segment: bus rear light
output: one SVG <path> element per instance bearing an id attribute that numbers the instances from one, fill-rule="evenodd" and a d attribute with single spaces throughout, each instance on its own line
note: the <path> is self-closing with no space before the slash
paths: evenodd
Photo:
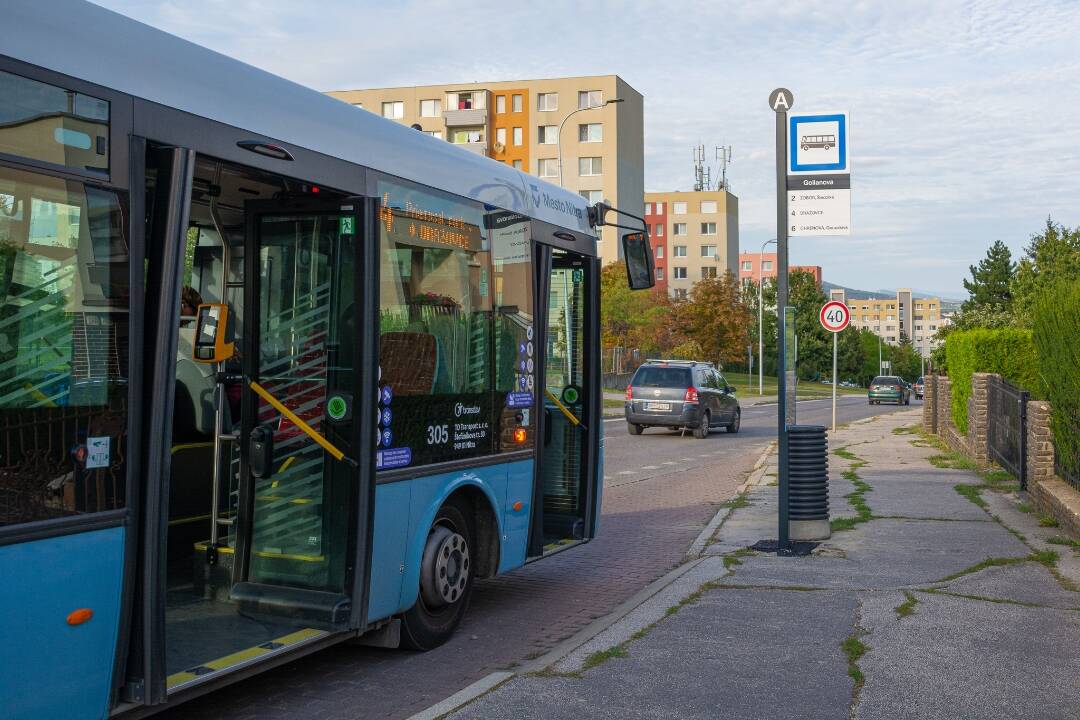
<path id="1" fill-rule="evenodd" d="M 631 385 L 627 385 L 625 399 L 629 401 L 633 400 L 633 388 Z"/>
<path id="2" fill-rule="evenodd" d="M 698 393 L 695 388 L 691 387 L 686 390 L 684 401 L 694 403 L 698 402 Z"/>
<path id="3" fill-rule="evenodd" d="M 520 444 L 525 443 L 527 439 L 527 431 L 523 428 L 518 428 L 514 430 L 513 437 L 515 443 Z"/>
<path id="4" fill-rule="evenodd" d="M 86 608 L 81 608 L 71 612 L 67 617 L 67 624 L 73 626 L 82 624 L 90 620 L 93 615 L 93 610 Z"/>

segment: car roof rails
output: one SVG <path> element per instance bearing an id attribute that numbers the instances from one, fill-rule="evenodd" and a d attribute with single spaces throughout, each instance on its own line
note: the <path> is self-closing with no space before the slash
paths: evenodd
<path id="1" fill-rule="evenodd" d="M 649 358 L 645 362 L 646 364 L 651 363 L 678 365 L 685 365 L 693 367 L 695 366 L 714 367 L 714 363 L 706 361 L 674 360 Z"/>

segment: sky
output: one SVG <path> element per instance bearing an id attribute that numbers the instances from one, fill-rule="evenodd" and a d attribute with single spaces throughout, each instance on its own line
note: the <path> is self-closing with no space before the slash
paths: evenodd
<path id="1" fill-rule="evenodd" d="M 732 146 L 729 185 L 739 199 L 741 250 L 755 252 L 775 234 L 774 116 L 766 101 L 771 90 L 783 86 L 793 91 L 795 112 L 849 111 L 852 179 L 852 234 L 846 237 L 792 238 L 790 262 L 823 266 L 825 280 L 866 291 L 904 287 L 952 298 L 965 298 L 962 279 L 996 239 L 1004 240 L 1016 257 L 1049 216 L 1069 226 L 1080 225 L 1080 124 L 1080 2 L 986 0 L 977 2 L 720 1 L 548 0 L 542 3 L 448 1 L 297 0 L 98 0 L 98 4 L 318 90 L 612 74 L 618 74 L 644 96 L 646 191 L 692 190 L 694 146 Z"/>

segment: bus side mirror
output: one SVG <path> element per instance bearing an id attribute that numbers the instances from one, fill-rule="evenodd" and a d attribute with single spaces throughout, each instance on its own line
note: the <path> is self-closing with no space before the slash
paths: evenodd
<path id="1" fill-rule="evenodd" d="M 652 253 L 647 232 L 635 232 L 622 235 L 622 248 L 627 271 L 629 289 L 635 290 L 646 289 L 653 287 L 655 282 Z"/>
<path id="2" fill-rule="evenodd" d="M 236 350 L 232 338 L 228 307 L 224 304 L 201 304 L 196 311 L 197 320 L 193 353 L 193 360 L 202 363 L 221 363 L 231 358 Z"/>

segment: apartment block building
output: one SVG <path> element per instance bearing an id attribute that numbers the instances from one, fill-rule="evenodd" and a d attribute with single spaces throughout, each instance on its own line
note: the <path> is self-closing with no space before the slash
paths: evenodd
<path id="1" fill-rule="evenodd" d="M 549 79 L 479 82 L 390 88 L 331 91 L 329 95 L 436 137 L 580 193 L 591 204 L 603 200 L 634 215 L 641 216 L 644 187 L 643 95 L 615 74 Z M 621 256 L 620 232 L 615 228 L 602 229 L 599 252 L 605 265 Z"/>
<path id="2" fill-rule="evenodd" d="M 849 307 L 852 326 L 870 330 L 887 342 L 898 343 L 907 338 L 920 354 L 927 358 L 936 345 L 933 336 L 941 326 L 949 324 L 949 317 L 943 316 L 940 298 L 921 298 L 913 296 L 911 289 L 899 289 L 895 296 L 883 299 L 848 297 L 845 289 L 831 289 L 830 298 L 844 303 Z"/>
<path id="3" fill-rule="evenodd" d="M 744 285 L 751 281 L 755 283 L 764 278 L 775 279 L 777 275 L 777 253 L 762 253 L 739 253 L 739 277 Z M 789 267 L 789 272 L 800 271 L 807 272 L 814 276 L 817 285 L 821 288 L 822 280 L 822 266 L 816 266 L 795 265 Z"/>
<path id="4" fill-rule="evenodd" d="M 661 192 L 644 193 L 645 217 L 653 241 L 658 273 L 657 278 L 658 284 L 662 281 L 673 298 L 686 298 L 695 282 L 705 278 L 722 276 L 726 271 L 737 272 L 739 249 L 738 198 L 724 190 L 711 191 Z M 661 277 L 661 260 L 664 269 Z"/>

